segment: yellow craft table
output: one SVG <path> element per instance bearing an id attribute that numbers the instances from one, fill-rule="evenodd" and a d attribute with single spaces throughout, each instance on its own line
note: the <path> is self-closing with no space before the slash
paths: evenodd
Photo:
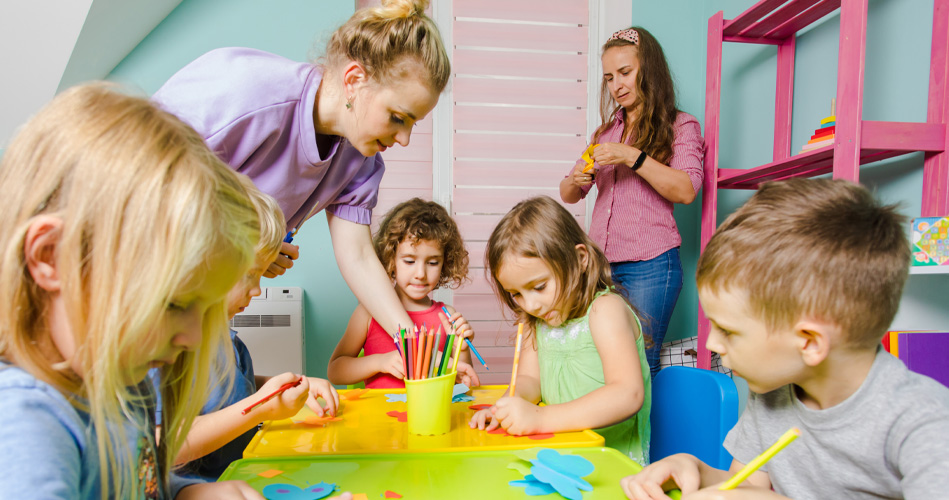
<path id="1" fill-rule="evenodd" d="M 511 449 L 449 453 L 433 453 L 313 456 L 307 457 L 265 457 L 239 460 L 231 464 L 221 477 L 220 481 L 235 479 L 246 480 L 257 492 L 272 484 L 289 485 L 302 489 L 322 482 L 338 485 L 337 493 L 348 490 L 358 499 L 402 498 L 406 500 L 431 499 L 474 499 L 489 498 L 493 500 L 537 498 L 527 496 L 523 487 L 510 486 L 509 481 L 524 479 L 524 472 L 512 467 L 517 461 L 529 467 L 529 463 L 519 459 Z M 583 499 L 624 499 L 620 484 L 620 478 L 640 472 L 641 466 L 614 449 L 598 447 L 556 449 L 559 453 L 581 456 L 594 464 L 594 471 L 583 478 L 593 487 L 593 491 L 583 492 Z M 544 498 L 563 498 L 556 494 Z"/>
<path id="2" fill-rule="evenodd" d="M 354 390 L 340 390 L 341 404 L 337 420 L 320 420 L 306 407 L 296 416 L 290 419 L 265 422 L 244 451 L 244 458 L 313 455 L 392 454 L 524 449 L 536 447 L 557 448 L 604 447 L 603 437 L 590 430 L 559 433 L 553 435 L 516 437 L 504 434 L 492 434 L 485 431 L 469 428 L 468 422 L 475 411 L 469 407 L 480 404 L 492 404 L 506 391 L 506 386 L 481 386 L 468 391 L 475 401 L 451 403 L 451 430 L 446 434 L 435 436 L 421 436 L 408 433 L 406 422 L 397 419 L 406 412 L 406 402 L 388 402 L 387 394 L 405 394 L 405 389 L 372 389 L 359 393 Z M 344 399 L 357 394 L 362 394 L 356 399 Z"/>

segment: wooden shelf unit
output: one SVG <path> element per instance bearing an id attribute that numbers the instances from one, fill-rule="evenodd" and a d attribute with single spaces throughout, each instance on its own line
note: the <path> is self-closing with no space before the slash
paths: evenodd
<path id="1" fill-rule="evenodd" d="M 868 0 L 761 0 L 734 19 L 725 20 L 721 11 L 711 17 L 708 24 L 705 126 L 706 147 L 702 204 L 701 249 L 705 248 L 717 225 L 718 189 L 756 189 L 761 182 L 833 173 L 833 177 L 858 182 L 860 165 L 915 152 L 924 152 L 922 200 L 921 216 L 941 216 L 949 214 L 949 80 L 949 0 L 934 0 L 934 7 L 927 116 L 924 123 L 867 121 L 862 119 L 863 85 L 867 23 Z M 724 42 L 777 45 L 777 68 L 773 157 L 772 163 L 746 169 L 722 168 L 718 166 L 722 53 Z M 796 32 L 840 9 L 839 58 L 837 76 L 835 137 L 833 145 L 791 156 L 790 150 Z M 698 318 L 698 367 L 710 369 L 710 352 L 704 347 L 711 325 L 699 305 Z"/>

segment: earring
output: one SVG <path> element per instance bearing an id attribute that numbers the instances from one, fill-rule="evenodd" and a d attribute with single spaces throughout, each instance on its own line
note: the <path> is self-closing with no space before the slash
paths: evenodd
<path id="1" fill-rule="evenodd" d="M 347 101 L 345 104 L 346 109 L 352 109 L 352 106 L 353 96 L 349 96 L 347 99 Z"/>

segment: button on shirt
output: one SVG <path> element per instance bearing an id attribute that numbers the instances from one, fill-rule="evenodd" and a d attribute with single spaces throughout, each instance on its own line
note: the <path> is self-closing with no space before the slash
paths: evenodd
<path id="1" fill-rule="evenodd" d="M 598 165 L 594 179 L 598 190 L 589 231 L 591 238 L 602 248 L 610 262 L 640 261 L 651 259 L 682 244 L 673 213 L 673 203 L 665 199 L 646 181 L 626 165 Z M 674 126 L 673 154 L 667 166 L 687 173 L 696 193 L 701 187 L 704 175 L 703 169 L 704 143 L 699 123 L 694 116 L 679 111 Z M 599 138 L 599 143 L 621 142 L 625 121 L 625 112 L 621 108 L 616 114 L 612 123 Z M 586 197 L 592 186 L 583 186 L 581 190 L 581 197 Z M 572 175 L 573 167 L 567 175 Z"/>

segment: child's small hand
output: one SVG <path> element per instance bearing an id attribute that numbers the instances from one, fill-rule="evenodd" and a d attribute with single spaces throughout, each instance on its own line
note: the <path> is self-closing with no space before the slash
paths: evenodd
<path id="1" fill-rule="evenodd" d="M 308 378 L 309 386 L 309 395 L 306 400 L 306 405 L 318 416 L 324 416 L 324 409 L 316 399 L 321 396 L 327 404 L 325 409 L 325 413 L 331 416 L 335 416 L 339 405 L 339 396 L 336 390 L 328 380 L 319 378 Z"/>
<path id="2" fill-rule="evenodd" d="M 493 413 L 494 419 L 511 435 L 524 435 L 535 434 L 544 431 L 541 427 L 542 421 L 541 408 L 519 397 L 512 397 L 508 396 L 500 399 L 490 409 Z"/>
<path id="3" fill-rule="evenodd" d="M 253 410 L 261 420 L 276 420 L 289 418 L 295 415 L 303 407 L 309 394 L 309 380 L 304 376 L 302 382 L 296 386 L 288 389 Z M 258 401 L 276 391 L 283 385 L 301 379 L 300 375 L 288 372 L 270 378 L 250 399 L 254 401 Z"/>
<path id="4" fill-rule="evenodd" d="M 486 430 L 491 431 L 499 426 L 499 421 L 493 418 L 493 414 L 490 408 L 486 408 L 478 411 L 473 415 L 469 422 L 469 427 L 473 429 Z"/>
<path id="5" fill-rule="evenodd" d="M 666 499 L 665 491 L 678 488 L 685 494 L 695 492 L 700 486 L 700 476 L 699 465 L 696 458 L 687 454 L 676 454 L 651 464 L 635 475 L 627 476 L 621 480 L 621 487 L 628 498 L 636 500 Z"/>
<path id="6" fill-rule="evenodd" d="M 461 334 L 465 338 L 473 341 L 475 333 L 467 321 L 461 313 L 456 310 L 449 318 L 443 312 L 439 312 L 438 315 L 446 332 L 451 332 L 452 328 L 456 334 Z M 467 343 L 461 343 L 461 349 L 463 350 L 468 348 Z"/>
<path id="7" fill-rule="evenodd" d="M 386 353 L 372 355 L 378 357 L 378 366 L 377 373 L 387 373 L 400 380 L 405 377 L 403 359 L 398 351 L 393 351 Z"/>
<path id="8" fill-rule="evenodd" d="M 459 361 L 457 364 L 456 383 L 462 383 L 470 387 L 477 387 L 481 385 L 479 377 L 471 365 L 463 361 Z"/>
<path id="9" fill-rule="evenodd" d="M 222 499 L 245 500 L 266 500 L 261 494 L 248 485 L 245 481 L 237 480 L 209 483 L 201 483 L 188 486 L 181 489 L 175 499 L 180 500 L 203 499 L 209 498 Z"/>

